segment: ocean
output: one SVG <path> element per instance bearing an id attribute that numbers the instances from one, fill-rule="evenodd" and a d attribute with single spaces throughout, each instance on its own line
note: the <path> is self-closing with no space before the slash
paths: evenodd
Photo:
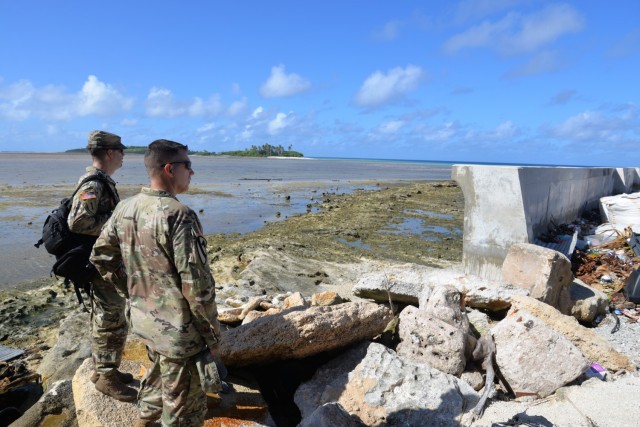
<path id="1" fill-rule="evenodd" d="M 451 163 L 419 161 L 311 158 L 251 158 L 200 156 L 192 155 L 194 173 L 189 193 L 177 197 L 198 212 L 206 234 L 221 233 L 244 233 L 256 230 L 269 221 L 281 221 L 292 215 L 317 210 L 316 203 L 322 200 L 322 192 L 347 193 L 359 189 L 377 189 L 385 182 L 396 181 L 447 180 L 451 177 Z M 40 238 L 42 224 L 47 215 L 63 197 L 70 195 L 78 178 L 90 163 L 89 154 L 49 153 L 0 153 L 0 249 L 3 253 L 0 263 L 0 289 L 15 283 L 48 275 L 54 260 L 42 247 L 38 249 L 32 245 Z M 125 156 L 123 167 L 114 173 L 113 178 L 117 183 L 122 196 L 132 195 L 148 183 L 142 155 L 130 154 Z"/>

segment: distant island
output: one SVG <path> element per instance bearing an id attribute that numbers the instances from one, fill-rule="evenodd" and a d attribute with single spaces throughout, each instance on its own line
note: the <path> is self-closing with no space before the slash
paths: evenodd
<path id="1" fill-rule="evenodd" d="M 280 145 L 274 146 L 265 143 L 264 145 L 258 146 L 253 145 L 249 148 L 242 150 L 220 152 L 196 151 L 189 150 L 189 154 L 208 156 L 229 156 L 252 157 L 267 157 L 271 156 L 284 157 L 305 157 L 302 153 L 293 150 L 291 145 L 286 149 Z M 125 153 L 145 154 L 147 147 L 142 146 L 130 146 L 125 149 Z M 66 150 L 67 153 L 86 153 L 86 148 L 79 148 L 77 149 Z"/>

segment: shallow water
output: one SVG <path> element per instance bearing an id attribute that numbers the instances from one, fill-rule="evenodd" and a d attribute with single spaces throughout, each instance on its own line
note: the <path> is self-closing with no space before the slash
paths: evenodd
<path id="1" fill-rule="evenodd" d="M 206 234 L 221 233 L 244 233 L 256 230 L 269 221 L 281 221 L 292 215 L 317 211 L 323 193 L 349 193 L 359 188 L 374 189 L 384 185 L 385 181 L 411 180 L 448 180 L 451 175 L 451 166 L 431 163 L 328 159 L 233 158 L 222 157 L 191 156 L 195 173 L 191 182 L 191 192 L 177 197 L 198 213 Z M 89 154 L 36 154 L 0 153 L 0 224 L 0 289 L 13 283 L 45 276 L 49 273 L 53 260 L 43 248 L 37 249 L 32 246 L 40 238 L 42 223 L 61 198 L 70 194 L 78 178 L 90 163 Z M 126 155 L 123 167 L 114 173 L 113 177 L 121 190 L 128 187 L 134 189 L 147 185 L 148 180 L 141 155 Z"/>

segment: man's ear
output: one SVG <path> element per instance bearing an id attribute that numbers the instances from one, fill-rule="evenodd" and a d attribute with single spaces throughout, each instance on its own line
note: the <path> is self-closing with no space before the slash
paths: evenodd
<path id="1" fill-rule="evenodd" d="M 167 175 L 165 176 L 172 177 L 173 177 L 173 165 L 169 163 L 168 163 L 163 166 L 163 173 Z"/>

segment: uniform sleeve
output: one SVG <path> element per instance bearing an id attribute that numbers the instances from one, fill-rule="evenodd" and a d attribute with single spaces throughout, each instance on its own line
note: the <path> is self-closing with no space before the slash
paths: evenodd
<path id="1" fill-rule="evenodd" d="M 101 197 L 108 197 L 104 190 L 102 183 L 94 180 L 86 182 L 81 187 L 74 196 L 71 209 L 68 218 L 68 224 L 70 231 L 75 233 L 96 236 L 100 234 L 102 227 L 110 217 L 111 212 L 98 214 Z"/>
<path id="2" fill-rule="evenodd" d="M 96 268 L 101 277 L 108 282 L 113 284 L 125 297 L 128 296 L 127 277 L 124 268 L 119 240 L 115 226 L 115 221 L 111 218 L 104 226 L 100 234 L 93 247 L 90 257 L 90 261 Z"/>
<path id="3" fill-rule="evenodd" d="M 195 213 L 191 212 L 178 220 L 172 237 L 174 252 L 174 260 L 177 271 L 181 278 L 182 292 L 185 298 L 189 303 L 193 318 L 193 323 L 210 350 L 218 347 L 220 336 L 220 327 L 217 317 L 217 306 L 215 300 L 215 284 L 207 261 L 206 246 L 206 241 L 202 235 L 200 223 Z"/>

